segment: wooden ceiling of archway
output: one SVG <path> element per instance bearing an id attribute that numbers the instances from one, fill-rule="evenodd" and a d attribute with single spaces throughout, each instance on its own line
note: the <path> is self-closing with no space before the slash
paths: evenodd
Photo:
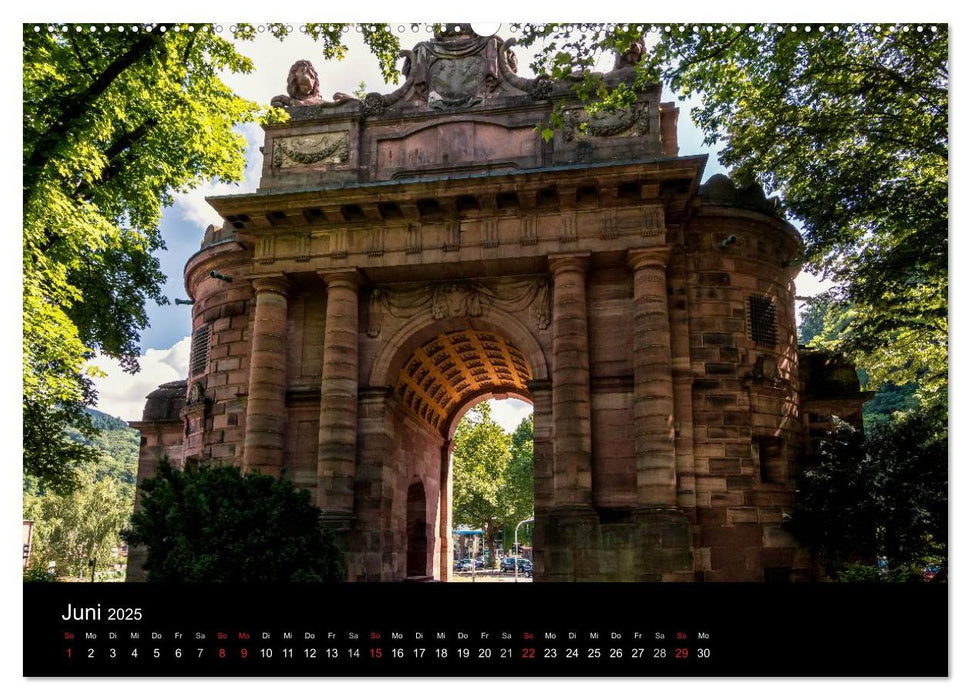
<path id="1" fill-rule="evenodd" d="M 405 364 L 399 375 L 394 394 L 413 414 L 438 431 L 444 428 L 450 416 L 467 400 L 473 396 L 489 390 L 499 393 L 513 391 L 526 392 L 526 384 L 531 378 L 531 371 L 528 363 L 520 350 L 501 336 L 484 331 L 464 330 L 441 334 L 417 349 Z"/>

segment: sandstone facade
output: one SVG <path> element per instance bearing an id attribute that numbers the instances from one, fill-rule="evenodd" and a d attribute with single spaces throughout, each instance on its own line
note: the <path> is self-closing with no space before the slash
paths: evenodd
<path id="1" fill-rule="evenodd" d="M 521 396 L 535 407 L 536 580 L 713 581 L 803 580 L 812 576 L 807 555 L 781 526 L 793 504 L 794 479 L 823 413 L 860 417 L 860 386 L 806 383 L 797 346 L 794 289 L 802 240 L 757 189 L 739 190 L 722 175 L 701 183 L 706 156 L 678 156 L 675 109 L 652 87 L 630 109 L 592 117 L 570 98 L 569 86 L 519 78 L 510 70 L 508 43 L 460 32 L 416 46 L 406 84 L 390 95 L 290 108 L 291 121 L 266 128 L 262 182 L 257 193 L 210 198 L 225 224 L 211 229 L 185 269 L 185 285 L 194 303 L 192 365 L 176 409 L 170 403 L 181 387 L 163 386 L 145 408 L 140 479 L 151 475 L 162 453 L 179 463 L 212 459 L 291 479 L 312 492 L 330 527 L 342 531 L 352 581 L 448 578 L 451 569 L 450 446 L 458 418 L 484 396 Z M 546 143 L 535 129 L 562 96 L 568 100 L 567 127 Z M 605 79 L 622 79 L 623 66 Z"/>

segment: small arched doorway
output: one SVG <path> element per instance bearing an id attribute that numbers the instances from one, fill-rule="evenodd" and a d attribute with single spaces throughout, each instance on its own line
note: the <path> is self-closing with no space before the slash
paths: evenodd
<path id="1" fill-rule="evenodd" d="M 426 509 L 426 496 L 423 484 L 420 480 L 410 484 L 407 495 L 407 544 L 406 565 L 407 577 L 412 578 L 428 576 L 428 532 Z"/>

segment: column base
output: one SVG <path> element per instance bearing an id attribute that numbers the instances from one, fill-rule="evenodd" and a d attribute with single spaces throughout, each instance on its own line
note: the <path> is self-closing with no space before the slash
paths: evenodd
<path id="1" fill-rule="evenodd" d="M 674 581 L 689 582 L 694 580 L 692 551 L 691 546 L 691 526 L 688 514 L 676 507 L 643 507 L 633 510 L 633 520 L 639 545 L 637 566 L 639 574 L 638 581 Z"/>
<path id="2" fill-rule="evenodd" d="M 595 509 L 581 506 L 567 506 L 536 513 L 536 578 L 542 581 L 658 582 L 694 580 L 690 523 L 687 514 L 677 508 L 641 508 L 630 510 Z"/>
<path id="3" fill-rule="evenodd" d="M 358 568 L 353 544 L 356 519 L 353 514 L 339 511 L 324 511 L 319 518 L 320 527 L 333 535 L 335 544 L 344 557 L 345 569 L 350 581 L 352 572 Z"/>

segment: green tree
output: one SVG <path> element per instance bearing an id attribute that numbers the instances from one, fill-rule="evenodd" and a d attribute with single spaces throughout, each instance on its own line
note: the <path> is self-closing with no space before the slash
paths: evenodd
<path id="1" fill-rule="evenodd" d="M 948 169 L 948 33 L 946 25 L 841 26 L 810 26 L 740 25 L 690 26 L 669 25 L 649 38 L 646 59 L 638 65 L 635 77 L 615 90 L 579 82 L 579 95 L 605 98 L 608 105 L 624 104 L 636 84 L 661 80 L 682 96 L 697 96 L 700 106 L 691 112 L 710 144 L 721 143 L 720 160 L 741 185 L 757 182 L 779 196 L 784 212 L 803 226 L 807 267 L 834 282 L 829 298 L 850 308 L 836 347 L 865 369 L 875 384 L 920 382 L 923 400 L 946 404 L 947 357 Z M 524 43 L 545 40 L 534 69 L 559 78 L 591 66 L 599 51 L 625 49 L 644 32 L 644 25 L 597 25 L 579 33 L 574 25 L 528 25 Z"/>
<path id="2" fill-rule="evenodd" d="M 144 497 L 141 508 L 133 515 L 131 529 L 124 535 L 130 545 L 144 545 L 148 551 L 145 566 L 149 582 L 261 583 L 310 581 L 327 582 L 343 581 L 345 574 L 343 559 L 332 537 L 320 527 L 320 509 L 312 505 L 309 491 L 296 489 L 292 482 L 259 474 L 243 474 L 235 467 L 214 465 L 188 466 L 182 471 L 163 461 L 156 477 L 143 482 Z"/>
<path id="3" fill-rule="evenodd" d="M 847 564 L 858 562 L 874 564 L 878 556 L 886 557 L 892 569 L 921 565 L 927 558 L 945 558 L 947 541 L 947 452 L 946 419 L 940 411 L 922 409 L 899 415 L 890 420 L 874 425 L 867 436 L 844 423 L 838 423 L 822 447 L 816 463 L 801 474 L 797 482 L 797 505 L 790 524 L 797 537 L 819 556 L 831 576 Z"/>
<path id="4" fill-rule="evenodd" d="M 830 349 L 837 345 L 840 337 L 848 322 L 848 310 L 846 305 L 834 305 L 826 295 L 821 295 L 808 300 L 805 304 L 799 327 L 799 344 Z M 903 413 L 918 408 L 917 393 L 920 385 L 915 381 L 897 385 L 888 381 L 877 387 L 873 397 L 864 404 L 864 426 L 868 431 L 873 424 L 889 420 L 896 413 Z M 858 370 L 861 385 L 865 387 L 873 384 L 865 370 Z"/>
<path id="5" fill-rule="evenodd" d="M 23 326 L 24 470 L 51 488 L 67 490 L 77 486 L 75 470 L 97 456 L 95 450 L 64 433 L 68 426 L 91 438 L 95 431 L 83 409 L 96 400 L 86 363 L 96 352 L 119 359 L 127 371 L 137 371 L 140 331 L 147 325 L 146 302 L 166 303 L 156 252 L 165 246 L 158 229 L 162 209 L 173 202 L 173 195 L 214 178 L 229 183 L 243 176 L 245 140 L 233 127 L 258 117 L 258 106 L 234 94 L 220 79 L 221 72 L 247 73 L 253 63 L 208 25 L 118 26 L 71 25 L 64 28 L 23 25 Z M 377 57 L 386 76 L 393 74 L 399 44 L 386 25 L 364 25 L 361 35 Z M 324 58 L 342 58 L 348 49 L 341 39 L 347 25 L 306 24 L 307 33 L 319 41 Z M 236 26 L 236 38 L 253 38 L 256 29 L 246 24 Z M 271 34 L 283 39 L 293 28 L 270 24 Z"/>
<path id="6" fill-rule="evenodd" d="M 486 542 L 491 542 L 497 525 L 503 521 L 506 507 L 502 501 L 502 486 L 509 463 L 511 442 L 510 437 L 492 417 L 490 404 L 484 400 L 468 411 L 457 428 L 454 436 L 453 467 L 453 523 L 485 528 Z"/>
<path id="7" fill-rule="evenodd" d="M 55 561 L 55 574 L 60 577 L 87 578 L 90 574 L 89 562 L 94 559 L 97 569 L 103 569 L 113 561 L 111 549 L 121 544 L 121 532 L 128 522 L 133 506 L 133 494 L 124 490 L 116 480 L 98 478 L 95 467 L 89 464 L 79 474 L 80 486 L 72 493 L 24 494 L 24 516 L 35 521 L 31 564 L 38 568 L 46 568 L 49 561 Z"/>
<path id="8" fill-rule="evenodd" d="M 520 422 L 511 437 L 511 456 L 503 477 L 499 492 L 499 503 L 503 507 L 502 524 L 510 543 L 513 530 L 518 523 L 532 515 L 534 510 L 533 414 L 532 413 Z"/>
<path id="9" fill-rule="evenodd" d="M 45 488 L 36 477 L 24 476 L 24 517 L 35 521 L 32 563 L 39 571 L 46 571 L 48 561 L 57 561 L 57 572 L 63 576 L 79 576 L 86 572 L 89 558 L 84 552 L 91 548 L 97 549 L 97 566 L 103 569 L 108 562 L 111 548 L 121 543 L 120 530 L 127 524 L 133 509 L 139 447 L 139 434 L 122 421 L 100 412 L 88 409 L 91 424 L 99 431 L 91 438 L 71 429 L 64 432 L 69 439 L 97 451 L 99 457 L 86 463 L 76 472 L 80 487 L 71 493 Z M 105 522 L 113 524 L 105 530 Z"/>
<path id="10" fill-rule="evenodd" d="M 24 468 L 52 486 L 70 485 L 73 468 L 94 456 L 63 433 L 70 425 L 90 437 L 94 430 L 82 408 L 95 398 L 84 362 L 96 351 L 120 359 L 127 370 L 137 370 L 139 331 L 147 324 L 146 301 L 166 302 L 160 288 L 164 279 L 153 253 L 165 246 L 157 230 L 162 207 L 171 203 L 173 194 L 214 178 L 229 182 L 242 177 L 245 140 L 232 130 L 235 124 L 255 117 L 256 105 L 239 98 L 218 79 L 219 71 L 248 72 L 252 64 L 212 31 L 187 25 L 165 31 L 83 31 L 49 32 L 23 26 L 24 289 Z"/>

